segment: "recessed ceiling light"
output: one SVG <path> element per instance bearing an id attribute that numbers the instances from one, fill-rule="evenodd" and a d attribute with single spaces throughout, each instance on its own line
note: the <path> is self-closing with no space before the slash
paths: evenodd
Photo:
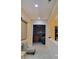
<path id="1" fill-rule="evenodd" d="M 35 4 L 35 7 L 38 7 L 38 4 Z"/>

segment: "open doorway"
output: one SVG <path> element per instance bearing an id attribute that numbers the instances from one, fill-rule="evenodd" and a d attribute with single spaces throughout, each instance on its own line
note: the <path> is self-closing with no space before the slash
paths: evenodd
<path id="1" fill-rule="evenodd" d="M 33 43 L 41 43 L 45 45 L 46 41 L 45 43 L 46 34 L 46 30 L 45 32 L 46 25 L 33 25 Z"/>

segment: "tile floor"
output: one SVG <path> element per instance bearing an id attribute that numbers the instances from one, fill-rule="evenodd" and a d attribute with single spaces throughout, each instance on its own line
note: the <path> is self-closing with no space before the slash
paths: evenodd
<path id="1" fill-rule="evenodd" d="M 33 46 L 36 50 L 36 51 L 35 55 L 27 55 L 26 54 L 25 59 L 58 59 L 58 46 L 54 43 L 53 43 L 50 41 L 49 40 L 47 44 L 49 45 L 45 46 L 41 44 L 34 44 Z"/>

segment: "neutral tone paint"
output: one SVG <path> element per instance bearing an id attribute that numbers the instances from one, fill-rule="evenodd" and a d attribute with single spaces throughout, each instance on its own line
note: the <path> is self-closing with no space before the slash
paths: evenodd
<path id="1" fill-rule="evenodd" d="M 54 11 L 51 16 L 51 17 L 48 22 L 49 30 L 49 36 L 53 39 L 55 39 L 55 26 L 58 26 L 58 5 L 56 4 L 53 11 Z"/>
<path id="2" fill-rule="evenodd" d="M 21 14 L 21 15 L 24 21 L 25 20 L 27 23 L 27 34 L 26 39 L 29 46 L 32 46 L 32 24 L 30 18 L 29 20 L 29 16 L 28 18 L 26 14 L 22 9 Z"/>
<path id="3" fill-rule="evenodd" d="M 27 24 L 21 21 L 21 37 L 22 41 L 24 39 L 26 39 L 27 35 Z"/>
<path id="4" fill-rule="evenodd" d="M 53 9 L 54 9 L 55 3 L 56 5 L 57 0 L 51 0 L 51 2 L 50 2 L 47 0 L 21 0 L 21 7 L 25 12 L 30 19 L 35 20 L 39 17 L 44 20 L 48 20 L 48 18 L 49 18 L 51 14 Z M 35 4 L 38 4 L 38 8 L 35 7 Z"/>

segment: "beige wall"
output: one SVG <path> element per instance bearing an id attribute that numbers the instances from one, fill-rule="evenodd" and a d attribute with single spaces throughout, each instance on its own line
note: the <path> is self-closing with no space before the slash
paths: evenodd
<path id="1" fill-rule="evenodd" d="M 21 39 L 26 39 L 27 35 L 27 24 L 21 21 Z"/>
<path id="2" fill-rule="evenodd" d="M 53 39 L 55 39 L 55 26 L 58 26 L 58 21 L 55 19 L 51 19 L 49 23 L 49 36 Z"/>
<path id="3" fill-rule="evenodd" d="M 23 9 L 21 9 L 21 16 L 23 19 L 24 20 L 27 22 L 27 31 L 26 40 L 29 46 L 32 46 L 32 20 L 31 22 L 30 17 L 29 19 Z"/>
<path id="4" fill-rule="evenodd" d="M 50 19 L 49 20 L 48 25 L 49 33 L 49 37 L 52 37 L 50 38 L 55 39 L 55 26 L 58 26 L 58 6 L 57 3 L 53 11 Z"/>
<path id="5" fill-rule="evenodd" d="M 32 23 L 30 22 L 28 22 L 27 27 L 27 38 L 26 38 L 29 46 L 32 46 Z"/>

